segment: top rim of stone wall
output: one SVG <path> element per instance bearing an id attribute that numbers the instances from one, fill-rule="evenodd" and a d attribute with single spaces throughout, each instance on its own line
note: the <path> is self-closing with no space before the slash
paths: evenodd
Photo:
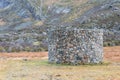
<path id="1" fill-rule="evenodd" d="M 55 27 L 57 28 L 52 28 L 48 29 L 48 31 L 61 30 L 85 30 L 88 31 L 86 30 L 91 31 L 102 31 L 103 33 L 103 29 L 85 29 L 72 27 L 73 28 L 69 27 Z"/>

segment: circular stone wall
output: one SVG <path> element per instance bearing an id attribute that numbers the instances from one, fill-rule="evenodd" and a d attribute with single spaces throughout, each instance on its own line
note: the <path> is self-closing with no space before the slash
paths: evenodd
<path id="1" fill-rule="evenodd" d="M 57 29 L 52 29 L 48 31 L 48 44 L 49 42 L 48 47 L 49 52 L 48 54 L 49 58 L 49 62 L 56 63 L 64 63 L 77 65 L 78 64 L 83 64 L 94 63 L 98 63 L 102 62 L 103 56 L 103 32 L 102 30 L 90 29 L 84 29 L 70 28 L 66 29 L 68 28 L 61 28 Z"/>

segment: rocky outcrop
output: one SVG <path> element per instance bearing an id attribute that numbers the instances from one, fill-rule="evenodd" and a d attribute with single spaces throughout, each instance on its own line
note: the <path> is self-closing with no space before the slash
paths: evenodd
<path id="1" fill-rule="evenodd" d="M 0 3 L 0 17 L 4 18 L 9 18 L 9 17 L 14 19 L 15 18 L 17 17 L 22 18 L 20 17 L 24 18 L 27 18 L 32 17 L 36 19 L 37 17 L 38 19 L 38 15 L 36 18 L 36 14 L 35 10 L 31 4 L 26 0 L 1 0 Z M 12 15 L 8 17 L 8 16 L 5 15 Z M 14 15 L 14 17 L 11 16 Z M 8 20 L 10 19 L 6 19 Z"/>

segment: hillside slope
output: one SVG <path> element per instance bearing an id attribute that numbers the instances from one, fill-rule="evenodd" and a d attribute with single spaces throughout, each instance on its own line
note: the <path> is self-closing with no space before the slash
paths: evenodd
<path id="1" fill-rule="evenodd" d="M 3 52 L 8 51 L 6 52 L 17 51 L 42 51 L 47 50 L 47 29 L 54 26 L 56 27 L 63 26 L 79 27 L 83 28 L 102 29 L 104 30 L 104 42 L 105 46 L 120 45 L 120 0 L 0 0 L 0 51 Z"/>

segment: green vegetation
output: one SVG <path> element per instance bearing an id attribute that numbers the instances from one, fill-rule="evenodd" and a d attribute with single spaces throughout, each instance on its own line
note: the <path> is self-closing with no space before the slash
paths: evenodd
<path id="1" fill-rule="evenodd" d="M 70 64 L 72 65 L 68 64 L 59 64 L 53 63 L 49 63 L 48 60 L 30 60 L 26 61 L 22 61 L 23 63 L 28 65 L 29 66 L 62 66 L 60 67 L 69 66 L 81 66 L 85 67 L 96 66 L 107 66 L 111 64 L 110 62 L 105 61 L 101 63 L 97 64 L 86 64 L 74 65 Z"/>
<path id="2" fill-rule="evenodd" d="M 118 40 L 114 40 L 112 41 L 105 41 L 104 43 L 104 47 L 111 46 L 116 46 L 114 45 L 119 46 L 120 45 L 120 41 Z"/>

